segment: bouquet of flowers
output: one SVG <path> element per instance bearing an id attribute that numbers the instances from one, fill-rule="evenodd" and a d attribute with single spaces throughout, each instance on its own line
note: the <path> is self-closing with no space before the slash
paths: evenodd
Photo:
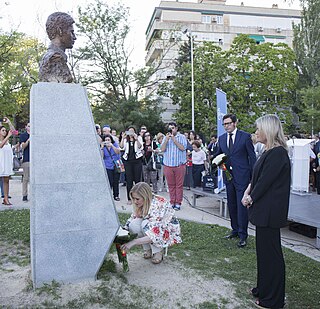
<path id="1" fill-rule="evenodd" d="M 122 245 L 128 242 L 137 237 L 137 234 L 131 234 L 126 230 L 121 227 L 119 227 L 119 229 L 113 243 L 115 243 L 116 248 L 119 262 L 122 263 L 124 272 L 128 272 L 130 270 L 129 269 L 127 258 L 127 252 L 121 249 L 121 245 Z"/>
<path id="2" fill-rule="evenodd" d="M 229 182 L 232 178 L 232 176 L 230 172 L 227 168 L 225 164 L 228 158 L 227 155 L 225 155 L 224 153 L 217 156 L 212 160 L 212 164 L 213 172 L 214 172 L 219 168 L 223 171 L 225 172 L 226 178 Z"/>

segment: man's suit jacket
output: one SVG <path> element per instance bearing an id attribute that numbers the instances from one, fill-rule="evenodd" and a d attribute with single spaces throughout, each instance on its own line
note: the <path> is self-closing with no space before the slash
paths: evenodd
<path id="1" fill-rule="evenodd" d="M 250 195 L 253 201 L 252 205 L 249 209 L 249 219 L 254 225 L 262 227 L 280 228 L 286 225 L 289 205 L 290 188 L 291 178 L 291 166 L 287 151 L 281 146 L 269 150 L 262 155 L 255 166 L 251 183 L 251 190 Z"/>
<path id="2" fill-rule="evenodd" d="M 320 152 L 320 140 L 315 144 L 314 149 L 314 151 L 316 155 Z"/>
<path id="3" fill-rule="evenodd" d="M 253 144 L 249 133 L 242 131 L 238 129 L 236 133 L 234 144 L 231 153 L 227 144 L 227 133 L 225 133 L 219 137 L 217 150 L 216 155 L 224 153 L 229 157 L 226 163 L 227 168 L 231 171 L 233 177 L 232 180 L 237 188 L 242 189 L 248 185 L 250 181 L 252 174 L 253 167 L 256 161 L 256 157 Z"/>

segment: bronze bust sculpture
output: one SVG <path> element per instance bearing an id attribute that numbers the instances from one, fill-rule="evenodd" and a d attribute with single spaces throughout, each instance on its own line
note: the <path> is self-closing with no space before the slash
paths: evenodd
<path id="1" fill-rule="evenodd" d="M 51 42 L 46 53 L 43 57 L 40 63 L 39 77 L 39 81 L 43 82 L 47 82 L 70 83 L 74 81 L 67 63 L 67 56 L 64 50 L 72 48 L 76 38 L 73 27 L 74 21 L 72 17 L 66 13 L 60 12 L 55 12 L 48 17 L 46 24 L 46 31 Z"/>

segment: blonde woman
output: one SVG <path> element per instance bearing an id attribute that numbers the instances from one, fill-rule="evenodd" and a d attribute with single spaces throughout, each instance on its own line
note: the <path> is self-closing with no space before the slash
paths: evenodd
<path id="1" fill-rule="evenodd" d="M 291 168 L 287 146 L 280 120 L 274 115 L 266 115 L 256 120 L 256 135 L 257 141 L 265 144 L 265 151 L 255 165 L 251 182 L 246 190 L 242 199 L 242 204 L 248 208 L 249 218 L 250 222 L 256 226 L 256 249 L 258 274 L 257 277 L 257 286 L 251 289 L 251 294 L 259 299 L 253 304 L 260 308 L 281 308 L 284 306 L 285 292 L 285 265 L 281 245 L 280 228 L 286 226 L 288 213 L 291 177 Z"/>
<path id="2" fill-rule="evenodd" d="M 161 263 L 163 259 L 163 249 L 174 244 L 181 243 L 180 230 L 180 225 L 175 216 L 175 212 L 169 203 L 162 197 L 153 194 L 149 185 L 144 182 L 140 182 L 133 187 L 130 192 L 131 199 L 133 203 L 133 212 L 131 216 L 128 220 L 124 228 L 128 230 L 132 233 L 137 233 L 139 237 L 123 245 L 121 250 L 129 250 L 136 245 L 142 245 L 144 250 L 143 258 L 147 259 L 151 258 L 152 263 L 157 264 Z"/>
<path id="3" fill-rule="evenodd" d="M 11 145 L 9 143 L 9 139 L 12 135 L 13 131 L 15 130 L 10 120 L 6 117 L 4 117 L 3 122 L 8 124 L 10 128 L 9 132 L 4 126 L 0 126 L 0 176 L 3 180 L 4 198 L 2 204 L 8 206 L 13 205 L 9 201 L 9 177 L 14 174 L 13 171 L 13 154 Z"/>

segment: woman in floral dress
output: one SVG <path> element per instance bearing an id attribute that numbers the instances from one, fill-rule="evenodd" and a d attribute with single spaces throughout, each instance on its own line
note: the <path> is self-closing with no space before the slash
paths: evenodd
<path id="1" fill-rule="evenodd" d="M 147 259 L 151 258 L 152 263 L 157 264 L 161 263 L 163 259 L 163 249 L 172 245 L 182 242 L 180 235 L 180 226 L 179 222 L 175 216 L 175 212 L 168 201 L 162 197 L 155 195 L 153 195 L 150 186 L 146 183 L 140 182 L 133 187 L 130 192 L 131 199 L 133 203 L 133 213 L 126 223 L 124 228 L 130 231 L 130 233 L 137 233 L 139 237 L 123 245 L 121 249 L 126 251 L 136 245 L 142 245 L 144 250 L 143 258 Z"/>

